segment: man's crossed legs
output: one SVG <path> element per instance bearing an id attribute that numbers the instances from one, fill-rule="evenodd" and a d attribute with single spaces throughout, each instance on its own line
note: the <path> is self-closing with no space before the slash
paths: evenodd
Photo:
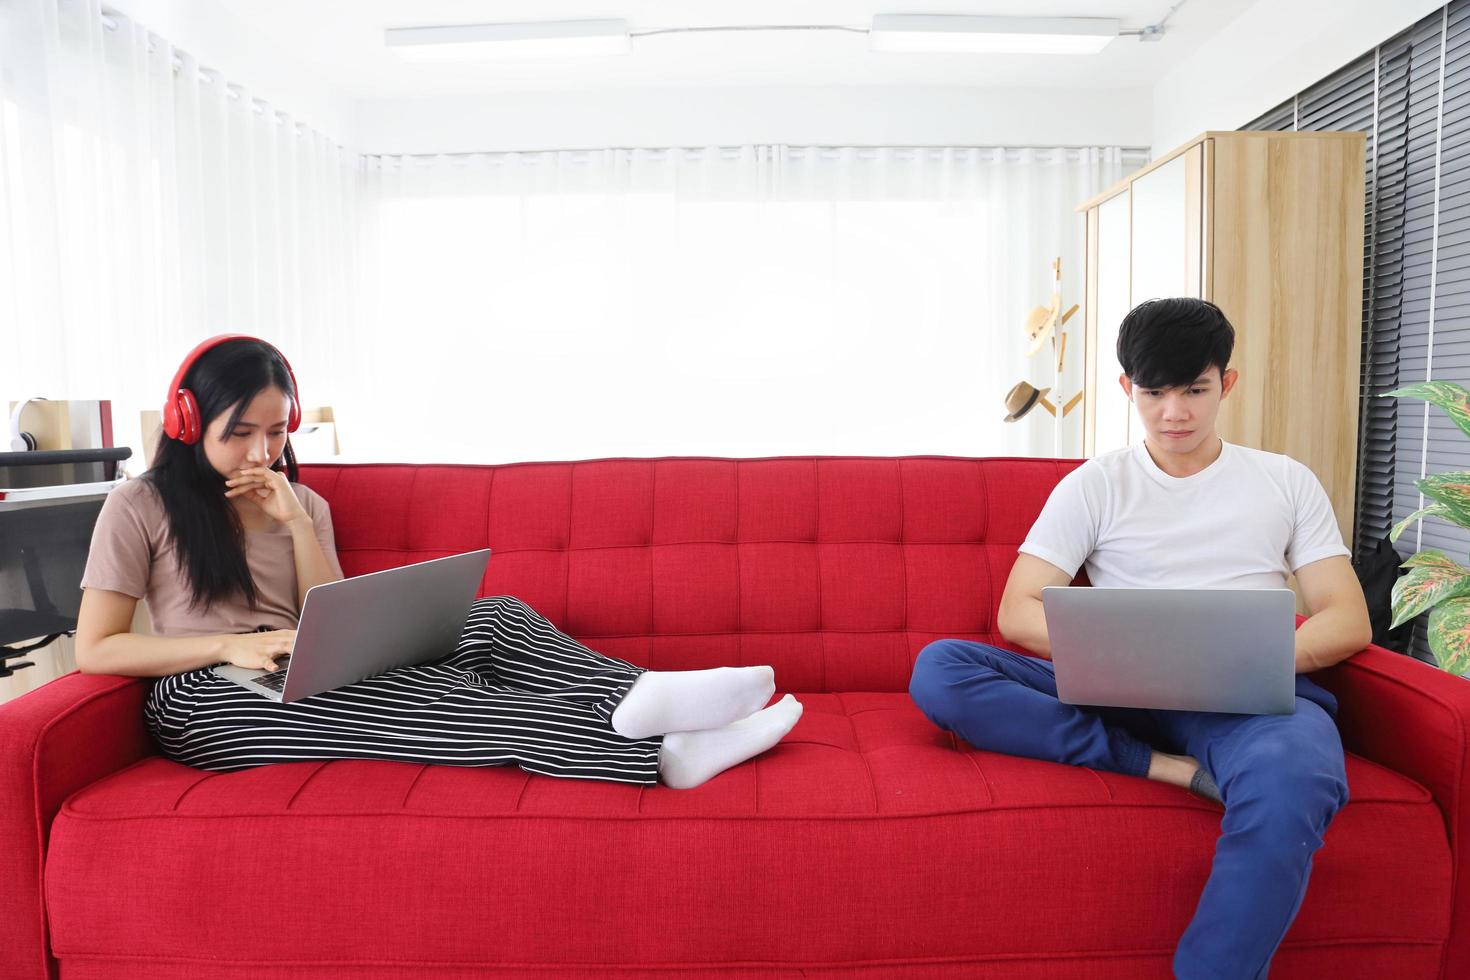
<path id="1" fill-rule="evenodd" d="M 911 697 L 929 719 L 979 749 L 1148 777 L 1152 760 L 1155 777 L 1179 783 L 1178 756 L 1160 758 L 1159 753 L 1187 753 L 1215 779 L 1226 808 L 1210 876 L 1189 925 L 1175 950 L 1174 969 L 1177 978 L 1265 978 L 1271 959 L 1304 898 L 1313 857 L 1333 816 L 1347 801 L 1343 751 L 1335 722 L 1336 702 L 1332 695 L 1302 676 L 1297 677 L 1296 713 L 1289 715 L 1258 715 L 1073 706 L 1059 702 L 1051 663 L 974 641 L 940 640 L 921 650 L 910 684 Z"/>

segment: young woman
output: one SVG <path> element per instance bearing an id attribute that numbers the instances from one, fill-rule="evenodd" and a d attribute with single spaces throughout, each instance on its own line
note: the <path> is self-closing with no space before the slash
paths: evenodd
<path id="1" fill-rule="evenodd" d="M 655 673 L 593 651 L 566 636 L 522 601 L 506 596 L 476 599 L 454 653 L 429 664 L 403 668 L 287 705 L 256 695 L 208 669 L 221 662 L 270 670 L 291 649 L 300 608 L 309 587 L 341 579 L 326 500 L 299 483 L 289 435 L 301 422 L 295 378 L 282 354 L 262 340 L 225 334 L 200 344 L 181 365 L 169 390 L 154 467 L 110 492 L 93 534 L 76 637 L 77 661 L 82 672 L 158 677 L 144 707 L 148 726 L 170 758 L 201 768 L 223 772 L 283 761 L 364 758 L 479 766 L 513 764 L 537 774 L 689 788 L 774 746 L 798 722 L 803 706 L 789 695 L 770 707 L 775 675 L 769 666 Z M 137 600 L 146 598 L 156 636 L 129 632 Z"/>

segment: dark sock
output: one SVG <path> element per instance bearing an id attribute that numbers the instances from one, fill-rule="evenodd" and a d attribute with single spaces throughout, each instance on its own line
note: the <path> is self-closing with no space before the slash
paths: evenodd
<path id="1" fill-rule="evenodd" d="M 1223 805 L 1223 800 L 1218 787 L 1209 772 L 1201 766 L 1193 776 L 1189 788 L 1192 793 Z"/>

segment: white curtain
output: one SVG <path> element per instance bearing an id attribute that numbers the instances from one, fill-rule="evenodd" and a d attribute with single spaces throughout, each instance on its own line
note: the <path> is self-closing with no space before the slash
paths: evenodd
<path id="1" fill-rule="evenodd" d="M 111 398 L 118 442 L 135 448 L 134 472 L 141 468 L 140 409 L 157 409 L 180 358 L 196 342 L 217 332 L 256 333 L 288 350 L 309 405 L 329 403 L 337 394 L 342 351 L 352 349 L 350 333 L 357 294 L 356 227 L 359 158 L 226 81 L 127 18 L 103 13 L 97 0 L 5 0 L 0 3 L 0 397 Z"/>
<path id="2" fill-rule="evenodd" d="M 867 454 L 1082 455 L 1082 411 L 1057 420 L 1040 408 L 1007 425 L 1004 396 L 1020 380 L 1046 389 L 1057 408 L 1082 387 L 1083 317 L 1073 317 L 1062 375 L 1048 347 L 1028 358 L 1025 316 L 1052 296 L 1052 260 L 1062 259 L 1064 303 L 1080 302 L 1084 281 L 1084 222 L 1073 209 L 1142 161 L 1120 149 L 748 147 L 585 151 L 367 158 L 363 199 L 368 299 L 361 320 L 369 356 L 402 387 L 432 386 L 432 407 L 410 412 L 388 400 L 365 406 L 374 452 L 399 458 L 562 459 L 609 455 L 830 453 Z"/>
<path id="3" fill-rule="evenodd" d="M 492 154 L 445 157 L 359 157 L 218 76 L 124 16 L 103 16 L 98 0 L 0 0 L 0 397 L 111 398 L 119 441 L 141 450 L 138 410 L 156 408 L 182 353 L 213 332 L 252 332 L 281 346 L 296 369 L 306 406 L 333 404 L 349 459 L 496 461 L 660 454 L 911 453 L 1081 455 L 1081 410 L 1058 422 L 1039 408 L 1016 424 L 1003 424 L 1005 392 L 1022 379 L 1047 388 L 1057 407 L 1081 387 L 1082 317 L 1071 322 L 1066 371 L 1058 378 L 1048 349 L 1025 356 L 1024 316 L 1051 296 L 1051 260 L 1061 257 L 1065 304 L 1082 301 L 1083 221 L 1072 209 L 1143 161 L 1143 154 L 1114 148 L 1065 149 L 752 147 Z"/>

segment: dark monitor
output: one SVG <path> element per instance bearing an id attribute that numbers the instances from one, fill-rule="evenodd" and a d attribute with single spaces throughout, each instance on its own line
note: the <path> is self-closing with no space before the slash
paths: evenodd
<path id="1" fill-rule="evenodd" d="M 126 447 L 109 447 L 100 449 L 62 450 L 40 450 L 24 452 L 0 452 L 0 495 L 9 490 L 56 487 L 99 482 L 110 482 L 116 479 L 119 463 L 131 457 L 131 449 Z"/>
<path id="2" fill-rule="evenodd" d="M 0 644 L 12 644 L 24 640 L 75 631 L 81 599 L 80 583 L 85 567 L 92 533 L 106 494 L 38 500 L 0 501 Z"/>

